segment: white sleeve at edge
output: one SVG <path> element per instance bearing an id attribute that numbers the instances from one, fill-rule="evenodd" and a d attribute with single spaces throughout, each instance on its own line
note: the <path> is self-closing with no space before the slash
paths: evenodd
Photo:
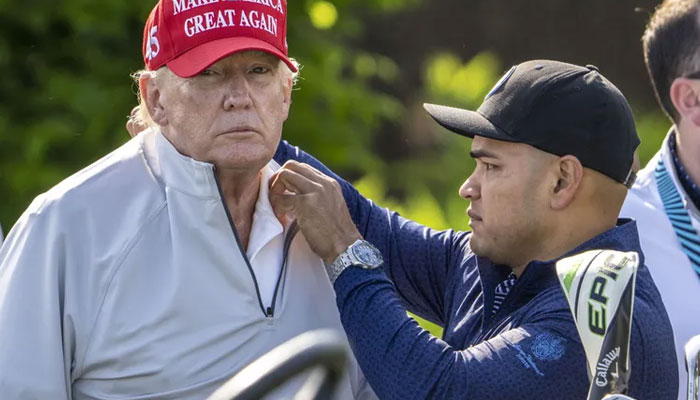
<path id="1" fill-rule="evenodd" d="M 354 399 L 359 400 L 378 400 L 378 398 L 369 384 L 357 363 L 351 355 L 352 362 L 348 362 L 349 376 Z"/>
<path id="2" fill-rule="evenodd" d="M 65 237 L 56 231 L 57 223 L 47 215 L 25 213 L 11 231 L 0 249 L 0 396 L 4 399 L 56 399 L 71 399 L 70 376 L 73 347 L 72 323 L 61 314 L 65 312 L 63 305 L 65 266 Z"/>

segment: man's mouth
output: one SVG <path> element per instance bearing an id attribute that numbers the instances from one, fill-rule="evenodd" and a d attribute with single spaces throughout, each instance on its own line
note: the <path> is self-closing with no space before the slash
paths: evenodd
<path id="1" fill-rule="evenodd" d="M 251 133 L 255 133 L 258 131 L 257 130 L 250 126 L 239 126 L 227 130 L 221 133 L 224 134 L 232 134 Z"/>
<path id="2" fill-rule="evenodd" d="M 472 221 L 482 221 L 482 219 L 480 215 L 472 210 L 473 209 L 468 209 L 467 211 L 467 215 L 469 216 Z"/>

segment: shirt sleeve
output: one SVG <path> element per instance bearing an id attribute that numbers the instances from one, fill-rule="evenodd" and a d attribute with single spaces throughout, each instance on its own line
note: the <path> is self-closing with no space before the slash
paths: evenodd
<path id="1" fill-rule="evenodd" d="M 340 275 L 335 284 L 341 319 L 358 362 L 379 398 L 386 399 L 425 398 L 456 399 L 520 399 L 575 398 L 584 397 L 588 387 L 585 357 L 568 309 L 551 310 L 530 316 L 523 325 L 464 349 L 455 348 L 421 328 L 405 312 L 394 293 L 391 282 L 379 271 L 350 267 Z"/>
<path id="2" fill-rule="evenodd" d="M 404 218 L 397 213 L 378 206 L 372 201 L 362 196 L 352 185 L 341 178 L 317 160 L 297 147 L 289 145 L 286 141 L 282 141 L 274 157 L 275 161 L 282 164 L 290 159 L 309 164 L 340 183 L 351 216 L 362 236 L 376 246 L 382 254 L 387 275 L 394 283 L 398 296 L 408 310 L 424 318 L 440 325 L 444 325 L 444 298 L 446 279 L 454 259 L 461 259 L 459 252 L 464 248 L 458 244 L 467 239 L 468 233 L 458 233 L 451 230 L 437 231 Z"/>
<path id="3" fill-rule="evenodd" d="M 62 247 L 65 237 L 52 234 L 52 220 L 43 215 L 32 214 L 28 212 L 21 218 L 10 232 L 0 250 L 0 372 L 0 397 L 10 399 L 71 399 L 71 385 L 70 372 L 74 338 L 71 319 L 63 317 L 64 309 L 63 297 L 66 289 L 61 281 L 65 273 Z"/>

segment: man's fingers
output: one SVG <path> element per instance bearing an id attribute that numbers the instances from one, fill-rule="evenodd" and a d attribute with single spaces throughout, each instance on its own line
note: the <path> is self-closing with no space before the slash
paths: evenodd
<path id="1" fill-rule="evenodd" d="M 269 193 L 270 197 L 277 195 L 282 195 L 288 190 L 286 186 L 282 180 L 281 180 L 278 175 L 276 171 L 271 177 L 269 181 Z"/>
<path id="2" fill-rule="evenodd" d="M 285 189 L 296 194 L 306 194 L 319 191 L 323 188 L 319 184 L 290 169 L 283 167 L 277 171 L 273 177 L 273 182 L 270 191 L 276 194 L 281 194 L 283 191 L 279 185 L 283 185 Z"/>
<path id="3" fill-rule="evenodd" d="M 308 164 L 298 162 L 294 160 L 289 160 L 284 164 L 283 168 L 291 170 L 299 174 L 314 182 L 321 184 L 327 183 L 327 182 L 333 180 L 312 166 Z"/>
<path id="4" fill-rule="evenodd" d="M 297 195 L 291 194 L 287 194 L 273 195 L 271 194 L 269 199 L 272 206 L 276 214 L 285 214 L 290 212 L 294 210 L 296 205 Z"/>
<path id="5" fill-rule="evenodd" d="M 287 221 L 295 218 L 295 197 L 298 195 L 290 194 L 280 194 L 278 195 L 270 193 L 269 200 L 275 214 L 278 219 L 282 224 L 286 224 Z"/>
<path id="6" fill-rule="evenodd" d="M 135 106 L 131 111 L 126 124 L 126 128 L 130 136 L 134 137 L 147 128 L 147 126 L 139 122 L 136 118 L 139 112 L 139 106 Z"/>

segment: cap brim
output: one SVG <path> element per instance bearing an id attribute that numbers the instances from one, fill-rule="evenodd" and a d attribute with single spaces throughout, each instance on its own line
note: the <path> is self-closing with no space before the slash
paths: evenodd
<path id="1" fill-rule="evenodd" d="M 166 63 L 170 70 L 177 75 L 184 78 L 190 77 L 199 73 L 217 61 L 227 56 L 241 51 L 252 50 L 262 51 L 273 55 L 281 59 L 289 67 L 292 72 L 298 72 L 296 67 L 283 52 L 267 42 L 258 39 L 247 37 L 229 37 L 208 42 L 198 46 L 184 53 L 172 60 Z"/>
<path id="2" fill-rule="evenodd" d="M 485 117 L 478 112 L 440 105 L 425 103 L 423 106 L 430 116 L 439 124 L 449 130 L 467 137 L 482 136 L 498 140 L 509 141 L 513 142 L 518 140 L 512 137 L 496 126 Z"/>

